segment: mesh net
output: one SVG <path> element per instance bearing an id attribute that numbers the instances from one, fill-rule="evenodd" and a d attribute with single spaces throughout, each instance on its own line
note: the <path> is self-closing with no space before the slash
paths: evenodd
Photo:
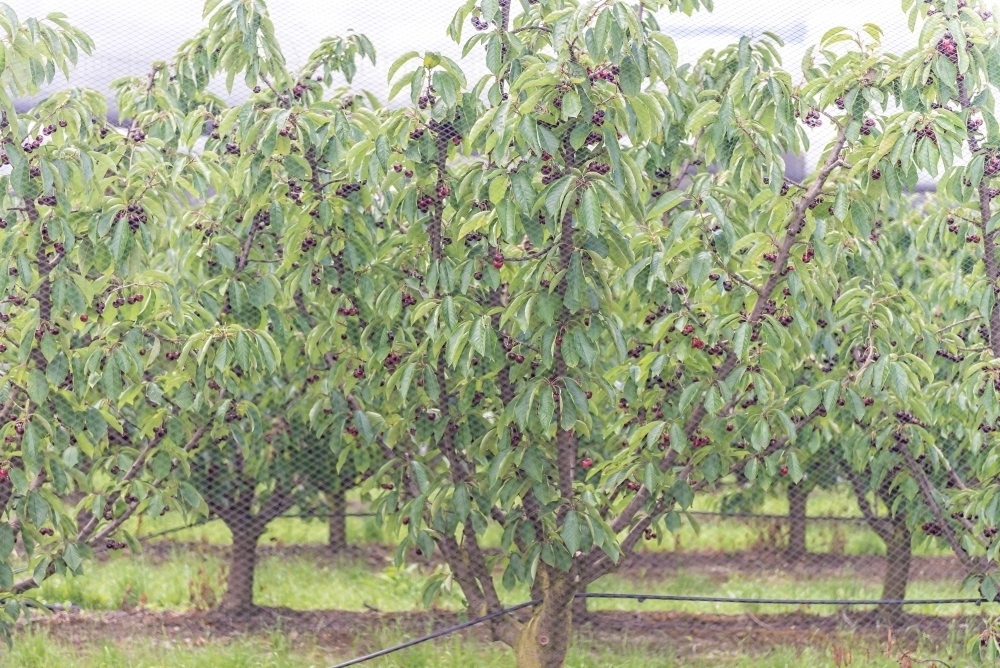
<path id="1" fill-rule="evenodd" d="M 2 7 L 2 248 L 8 272 L 1 278 L 0 620 L 18 665 L 221 665 L 242 655 L 249 665 L 517 666 L 874 665 L 969 665 L 998 659 L 996 555 L 1000 328 L 993 177 L 1000 172 L 1000 133 L 993 96 L 1000 74 L 1000 32 L 987 4 L 941 0 L 809 2 L 492 0 L 409 3 L 182 0 L 167 4 L 34 0 Z M 97 655 L 108 639 L 129 641 L 115 658 Z"/>

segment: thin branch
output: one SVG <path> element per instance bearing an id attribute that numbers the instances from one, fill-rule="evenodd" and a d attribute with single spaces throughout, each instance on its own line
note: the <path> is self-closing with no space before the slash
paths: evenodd
<path id="1" fill-rule="evenodd" d="M 551 33 L 551 29 L 545 26 L 540 26 L 531 25 L 527 26 L 523 26 L 509 31 L 511 34 L 516 34 L 527 31 L 538 31 L 547 33 Z"/>
<path id="2" fill-rule="evenodd" d="M 286 96 L 281 94 L 272 84 L 267 77 L 262 74 L 261 73 L 260 78 L 274 94 L 282 105 L 287 108 L 291 106 L 289 98 Z"/>
<path id="3" fill-rule="evenodd" d="M 964 566 L 971 571 L 980 570 L 979 560 L 970 555 L 962 546 L 954 530 L 947 521 L 934 495 L 934 490 L 923 470 L 913 457 L 907 448 L 902 448 L 902 457 L 916 482 L 923 498 L 941 530 L 945 539 Z"/>
<path id="4" fill-rule="evenodd" d="M 543 256 L 553 249 L 558 239 L 555 239 L 545 247 L 537 251 L 514 257 L 504 257 L 504 262 L 523 262 L 539 258 Z"/>

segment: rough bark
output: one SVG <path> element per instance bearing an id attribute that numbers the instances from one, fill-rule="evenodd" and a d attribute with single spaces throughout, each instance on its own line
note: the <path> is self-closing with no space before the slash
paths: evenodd
<path id="1" fill-rule="evenodd" d="M 226 590 L 218 609 L 227 616 L 242 617 L 252 615 L 256 609 L 253 603 L 253 596 L 258 540 L 263 531 L 259 524 L 248 515 L 245 522 L 225 522 L 233 535 L 233 543 L 230 555 Z"/>
<path id="2" fill-rule="evenodd" d="M 572 583 L 571 575 L 566 573 L 552 573 L 547 567 L 539 570 L 543 602 L 534 608 L 531 619 L 521 628 L 514 647 L 517 668 L 560 668 L 564 665 L 572 632 L 572 613 L 574 597 L 577 589 Z"/>
<path id="3" fill-rule="evenodd" d="M 881 599 L 886 600 L 905 600 L 911 562 L 911 534 L 905 523 L 905 516 L 897 515 L 890 520 L 890 530 L 886 542 L 887 553 L 885 571 Z M 893 626 L 901 626 L 904 620 L 903 604 L 884 604 L 879 612 L 884 620 Z"/>
<path id="4" fill-rule="evenodd" d="M 786 558 L 792 561 L 803 559 L 807 553 L 806 541 L 807 521 L 806 517 L 808 492 L 803 486 L 796 484 L 788 487 L 787 495 L 789 503 L 788 525 L 789 529 L 789 537 L 786 552 Z"/>
<path id="5" fill-rule="evenodd" d="M 583 597 L 573 598 L 572 609 L 572 619 L 574 624 L 578 626 L 589 622 L 590 620 L 587 605 L 587 599 Z"/>
<path id="6" fill-rule="evenodd" d="M 329 531 L 328 548 L 331 554 L 338 555 L 343 553 L 347 548 L 346 521 L 346 493 L 342 486 L 329 494 L 331 507 L 328 522 Z"/>

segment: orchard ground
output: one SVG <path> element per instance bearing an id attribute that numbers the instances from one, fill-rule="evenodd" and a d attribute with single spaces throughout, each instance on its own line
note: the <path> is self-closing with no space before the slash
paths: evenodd
<path id="1" fill-rule="evenodd" d="M 401 570 L 392 567 L 392 540 L 368 517 L 348 517 L 349 553 L 335 558 L 326 550 L 327 524 L 323 519 L 283 518 L 272 522 L 263 538 L 255 599 L 265 612 L 246 622 L 235 622 L 208 611 L 223 595 L 229 535 L 222 523 L 210 523 L 149 540 L 139 556 L 126 551 L 106 553 L 92 564 L 84 577 L 47 579 L 41 590 L 42 599 L 66 611 L 52 614 L 36 612 L 31 623 L 21 625 L 5 665 L 86 667 L 221 666 L 324 667 L 464 620 L 460 592 L 445 593 L 429 611 L 421 601 L 425 582 L 441 565 L 436 559 L 418 560 Z M 960 655 L 970 617 L 990 611 L 961 605 L 908 606 L 910 628 L 892 633 L 870 622 L 870 607 L 819 607 L 593 599 L 588 604 L 590 619 L 579 627 L 568 666 L 792 666 L 805 661 L 814 666 L 898 666 L 901 656 L 947 660 Z M 782 521 L 699 516 L 699 527 L 688 526 L 661 542 L 651 541 L 627 569 L 600 579 L 588 591 L 754 598 L 879 599 L 884 547 L 864 525 L 846 522 L 810 521 L 807 557 L 793 564 L 781 558 Z M 509 649 L 488 643 L 484 629 L 424 644 L 370 664 L 376 666 L 460 666 L 474 659 L 485 667 L 510 665 Z M 917 544 L 908 598 L 974 597 L 961 588 L 961 565 L 942 549 Z M 855 515 L 848 496 L 818 489 L 810 499 L 809 515 Z M 178 526 L 178 519 L 133 527 L 142 536 Z M 526 589 L 507 592 L 504 603 L 513 604 L 529 598 Z M 787 511 L 776 498 L 762 510 L 779 515 Z M 697 504 L 700 510 L 716 510 L 718 501 L 707 496 Z M 349 510 L 357 513 L 365 509 L 354 501 Z M 491 535 L 484 544 L 493 547 L 499 537 Z"/>

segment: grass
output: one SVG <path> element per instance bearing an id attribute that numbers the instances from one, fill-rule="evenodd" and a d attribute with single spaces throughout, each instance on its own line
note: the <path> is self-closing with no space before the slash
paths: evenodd
<path id="1" fill-rule="evenodd" d="M 316 643 L 281 632 L 230 639 L 209 638 L 188 642 L 167 636 L 73 643 L 38 630 L 21 631 L 11 652 L 0 649 L 0 666 L 87 668 L 238 668 L 322 668 L 372 649 L 392 645 L 413 635 L 385 628 L 364 638 L 364 645 L 334 652 Z M 135 608 L 178 611 L 212 607 L 225 589 L 226 550 L 197 548 L 230 544 L 229 530 L 217 521 L 152 539 L 161 544 L 147 554 L 114 553 L 106 560 L 85 564 L 86 575 L 74 578 L 51 577 L 39 589 L 42 600 L 100 611 Z M 422 594 L 433 569 L 416 565 L 375 571 L 363 563 L 332 559 L 317 551 L 262 551 L 257 573 L 255 600 L 260 605 L 293 609 L 402 612 L 423 610 Z M 743 598 L 878 599 L 882 585 L 875 576 L 849 570 L 818 572 L 811 578 L 781 569 L 782 561 L 776 555 L 772 567 L 755 573 L 700 569 L 641 572 L 607 576 L 590 587 L 588 591 Z M 754 668 L 809 665 L 819 668 L 848 665 L 822 644 L 806 647 L 778 646 L 762 654 L 752 635 L 695 641 L 686 637 L 657 640 L 684 653 L 684 658 L 617 637 L 612 644 L 582 637 L 575 642 L 567 666 L 571 668 L 681 668 L 711 666 Z M 661 530 L 661 540 L 642 544 L 641 549 L 671 552 L 777 552 L 784 541 L 781 521 L 697 517 L 674 534 Z M 459 636 L 422 645 L 367 665 L 383 667 L 430 668 L 464 667 L 473 661 L 478 668 L 511 667 L 513 658 L 506 649 Z M 838 614 L 842 608 L 685 602 L 590 600 L 590 610 L 669 611 L 717 615 L 760 614 L 803 611 L 813 614 Z M 808 545 L 811 552 L 850 555 L 883 555 L 884 545 L 864 524 L 815 521 L 808 524 Z M 271 523 L 261 541 L 263 545 L 318 546 L 328 541 L 325 519 L 281 518 Z M 857 508 L 850 496 L 818 489 L 810 498 L 809 515 L 857 516 Z M 348 541 L 356 545 L 393 545 L 394 537 L 368 517 L 347 518 Z M 973 597 L 976 593 L 961 591 L 959 581 L 911 581 L 908 598 Z M 899 658 L 845 638 L 842 645 L 854 651 L 854 666 L 899 666 Z M 137 536 L 184 526 L 181 517 L 172 514 L 129 526 Z M 971 605 L 908 606 L 910 613 L 951 616 L 979 611 Z M 434 606 L 450 610 L 461 610 L 461 593 L 445 590 Z M 788 512 L 784 499 L 769 499 L 758 512 L 780 515 Z M 939 546 L 924 543 L 913 550 L 917 556 L 950 554 Z M 695 510 L 716 511 L 721 504 L 718 497 L 700 497 Z M 505 593 L 504 603 L 513 604 L 530 598 L 526 588 Z M 492 531 L 481 538 L 485 547 L 499 546 L 499 533 Z"/>
<path id="2" fill-rule="evenodd" d="M 105 610 L 142 606 L 157 610 L 208 607 L 218 600 L 225 586 L 225 561 L 223 552 L 200 552 L 178 546 L 166 558 L 120 553 L 105 561 L 87 564 L 85 575 L 76 577 L 51 576 L 41 587 L 41 597 L 50 603 L 74 604 L 86 609 Z M 361 611 L 373 608 L 386 612 L 421 611 L 424 586 L 434 570 L 414 564 L 398 569 L 373 570 L 361 563 L 336 561 L 307 554 L 264 554 L 257 567 L 256 600 L 261 605 L 306 610 L 332 609 Z M 776 569 L 749 575 L 735 572 L 720 576 L 692 570 L 633 574 L 634 578 L 610 574 L 593 585 L 590 591 L 703 596 L 826 599 L 878 599 L 881 587 L 880 581 L 844 569 L 803 580 L 798 574 Z M 721 603 L 592 600 L 589 605 L 594 609 L 633 610 L 676 610 L 705 613 L 790 612 L 799 606 L 725 604 Z M 912 581 L 907 595 L 912 598 L 946 598 L 975 595 L 961 590 L 958 581 Z M 969 606 L 941 605 L 937 606 L 910 606 L 911 613 L 952 615 L 967 611 Z M 460 609 L 462 598 L 457 590 L 444 592 L 436 606 L 445 609 Z M 529 598 L 525 587 L 504 594 L 505 601 L 512 604 Z M 815 608 L 821 615 L 838 611 L 834 607 Z"/>
<path id="3" fill-rule="evenodd" d="M 144 642 L 119 641 L 79 646 L 66 644 L 44 632 L 27 631 L 18 635 L 13 650 L 6 657 L 0 652 L 1 664 L 26 668 L 184 668 L 322 668 L 357 655 L 357 650 L 331 652 L 307 641 L 291 642 L 286 634 L 273 633 L 266 637 L 244 638 L 233 640 L 211 640 L 199 645 L 180 643 L 162 637 Z M 700 658 L 682 658 L 668 650 L 654 649 L 623 637 L 620 643 L 603 643 L 579 636 L 573 644 L 566 664 L 566 668 L 704 668 L 720 665 L 729 668 L 796 668 L 805 665 L 815 668 L 838 668 L 845 665 L 845 652 L 850 651 L 854 664 L 874 668 L 897 668 L 900 664 L 897 654 L 886 655 L 881 648 L 844 637 L 838 653 L 814 647 L 798 648 L 781 645 L 763 653 L 731 639 L 720 638 L 712 651 Z M 373 668 L 467 668 L 470 664 L 480 668 L 510 668 L 513 664 L 511 652 L 503 647 L 456 636 L 417 646 L 367 664 Z M 381 646 L 396 644 L 404 638 L 387 629 L 373 637 L 374 644 Z"/>
<path id="4" fill-rule="evenodd" d="M 674 534 L 664 530 L 657 541 L 642 543 L 641 550 L 684 551 L 690 552 L 709 551 L 737 552 L 758 549 L 773 549 L 785 540 L 783 523 L 778 520 L 695 516 L 692 523 L 688 521 Z M 807 526 L 807 547 L 811 552 L 847 555 L 885 555 L 884 543 L 862 522 L 811 521 Z M 261 544 L 275 543 L 289 545 L 316 545 L 326 543 L 328 534 L 326 520 L 313 518 L 280 518 L 270 523 Z M 813 516 L 859 517 L 860 513 L 852 496 L 839 491 L 817 489 L 810 495 L 808 513 Z M 396 537 L 370 517 L 348 517 L 346 523 L 349 542 L 356 545 L 376 544 L 395 545 Z M 215 521 L 153 539 L 157 541 L 192 542 L 216 545 L 227 545 L 232 541 L 228 530 L 221 522 Z M 146 518 L 126 526 L 134 535 L 146 535 L 183 526 L 185 522 L 176 512 L 162 518 Z M 913 546 L 916 556 L 948 556 L 950 552 L 947 546 L 925 541 Z M 787 501 L 780 497 L 770 497 L 757 512 L 762 514 L 785 515 L 788 511 Z M 718 512 L 722 497 L 707 495 L 697 498 L 692 510 Z M 492 527 L 480 540 L 486 548 L 499 547 L 501 534 L 497 527 Z M 355 496 L 355 507 L 361 508 Z"/>

